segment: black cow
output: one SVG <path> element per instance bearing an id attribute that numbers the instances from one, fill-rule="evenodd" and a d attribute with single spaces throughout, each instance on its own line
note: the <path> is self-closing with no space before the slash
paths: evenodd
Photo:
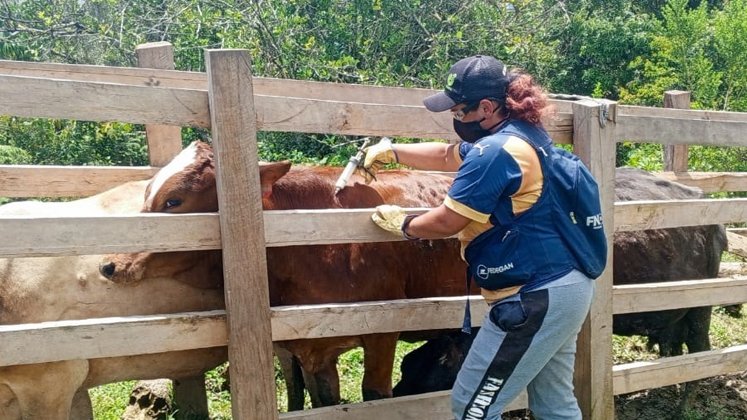
<path id="1" fill-rule="evenodd" d="M 680 280 L 714 278 L 718 277 L 720 258 L 727 245 L 725 231 L 721 225 L 702 226 L 625 232 L 614 234 L 614 285 Z M 613 333 L 620 335 L 643 335 L 648 337 L 649 346 L 658 345 L 660 356 L 682 355 L 684 344 L 691 353 L 710 349 L 709 333 L 711 313 L 711 307 L 697 307 L 613 316 Z M 468 336 L 449 334 L 430 341 L 406 356 L 402 364 L 402 379 L 395 389 L 399 389 L 399 395 L 404 395 L 450 389 L 472 340 Z M 698 189 L 662 179 L 639 169 L 627 168 L 617 168 L 615 186 L 616 201 L 690 199 L 703 198 L 703 193 Z"/>
<path id="2" fill-rule="evenodd" d="M 458 330 L 448 332 L 427 341 L 421 346 L 404 356 L 401 365 L 401 379 L 393 389 L 393 397 L 417 394 L 434 391 L 451 389 L 458 372 L 479 328 L 473 328 L 471 334 L 466 334 Z"/>

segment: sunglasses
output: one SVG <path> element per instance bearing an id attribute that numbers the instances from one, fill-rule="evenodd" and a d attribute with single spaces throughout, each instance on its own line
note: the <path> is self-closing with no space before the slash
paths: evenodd
<path id="1" fill-rule="evenodd" d="M 478 101 L 471 103 L 466 103 L 465 106 L 460 109 L 455 111 L 451 111 L 452 113 L 452 117 L 456 120 L 462 122 L 466 115 L 478 108 L 482 99 Z M 498 107 L 500 107 L 500 102 L 497 98 L 491 97 L 484 98 L 491 101 Z M 497 107 L 493 112 L 497 111 L 498 109 Z"/>
<path id="2" fill-rule="evenodd" d="M 455 111 L 451 111 L 453 119 L 461 122 L 466 116 L 466 115 L 475 110 L 479 107 L 480 101 L 470 104 L 465 104 L 465 106 L 460 109 Z"/>

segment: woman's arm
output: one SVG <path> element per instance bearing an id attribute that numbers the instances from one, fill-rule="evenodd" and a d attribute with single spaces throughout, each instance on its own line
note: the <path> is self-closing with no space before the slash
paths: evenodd
<path id="1" fill-rule="evenodd" d="M 454 172 L 458 170 L 460 163 L 456 157 L 456 144 L 451 144 L 432 142 L 426 143 L 402 144 L 393 144 L 392 147 L 396 154 L 399 163 L 409 166 L 415 169 Z"/>
<path id="2" fill-rule="evenodd" d="M 462 230 L 470 223 L 470 219 L 459 214 L 442 204 L 438 207 L 434 208 L 423 214 L 412 219 L 406 230 L 409 236 L 425 239 L 437 239 L 449 237 L 454 235 Z"/>

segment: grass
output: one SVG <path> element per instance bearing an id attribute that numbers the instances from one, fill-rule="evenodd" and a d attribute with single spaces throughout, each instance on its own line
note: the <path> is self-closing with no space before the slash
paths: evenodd
<path id="1" fill-rule="evenodd" d="M 128 402 L 130 393 L 134 387 L 136 381 L 126 381 L 97 387 L 90 390 L 95 420 L 119 420 Z M 343 403 L 350 403 L 361 402 L 361 385 L 363 373 L 363 350 L 359 348 L 348 351 L 339 357 L 338 369 L 340 373 L 341 399 Z M 225 381 L 224 373 L 228 367 L 226 363 L 206 373 L 206 387 L 208 391 L 208 406 L 210 414 L 212 420 L 227 420 L 232 418 L 231 412 L 230 393 L 224 389 Z M 276 359 L 275 366 L 276 398 L 279 409 L 283 412 L 287 411 L 287 397 L 285 384 L 280 370 L 280 366 Z M 411 351 L 420 346 L 423 342 L 413 343 L 399 342 L 395 356 L 395 366 L 393 374 L 393 384 L 397 383 L 401 376 L 399 368 L 402 358 Z M 305 409 L 311 409 L 311 401 L 306 394 Z"/>
<path id="2" fill-rule="evenodd" d="M 90 392 L 94 409 L 94 419 L 99 420 L 119 420 L 135 382 L 129 381 L 94 388 Z M 712 348 L 717 349 L 743 344 L 747 335 L 747 315 L 737 318 L 731 317 L 720 307 L 714 308 L 710 332 Z M 361 401 L 360 391 L 363 372 L 363 353 L 361 349 L 354 349 L 343 354 L 339 359 L 338 366 L 341 382 L 341 398 L 344 403 L 353 403 Z M 224 364 L 208 373 L 206 379 L 208 394 L 208 404 L 212 420 L 231 420 L 230 393 L 223 389 L 225 380 L 222 374 L 228 366 Z M 639 336 L 627 337 L 613 336 L 613 359 L 615 364 L 644 360 L 657 359 L 656 348 L 648 351 L 646 339 Z M 400 380 L 399 366 L 404 355 L 418 347 L 421 343 L 408 343 L 400 342 L 397 347 L 393 377 L 393 385 Z M 286 411 L 287 401 L 284 384 L 277 361 L 275 367 L 275 377 L 277 388 L 277 402 L 281 411 Z M 711 407 L 710 413 L 696 412 L 685 413 L 688 420 L 710 419 L 728 420 L 728 417 L 717 415 L 718 407 Z M 312 408 L 307 394 L 305 408 Z"/>
<path id="3" fill-rule="evenodd" d="M 94 411 L 94 418 L 97 420 L 119 420 L 124 410 L 128 403 L 130 393 L 134 387 L 136 381 L 124 381 L 94 388 L 89 391 Z"/>

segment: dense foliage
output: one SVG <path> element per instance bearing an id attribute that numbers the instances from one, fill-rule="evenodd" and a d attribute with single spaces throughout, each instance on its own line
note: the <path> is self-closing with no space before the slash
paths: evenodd
<path id="1" fill-rule="evenodd" d="M 631 104 L 661 105 L 664 91 L 674 89 L 691 91 L 693 108 L 747 112 L 747 0 L 702 1 L 686 0 L 635 1 L 631 0 L 505 1 L 400 0 L 290 0 L 286 1 L 192 0 L 0 0 L 0 58 L 7 59 L 130 66 L 136 65 L 135 47 L 144 42 L 167 41 L 174 45 L 176 69 L 204 71 L 203 50 L 207 48 L 243 48 L 251 51 L 254 75 L 336 82 L 438 88 L 450 63 L 465 56 L 480 53 L 494 55 L 535 75 L 552 92 L 604 97 Z M 35 163 L 82 164 L 143 164 L 146 160 L 143 127 L 126 124 L 97 124 L 84 122 L 24 120 L 0 116 L 0 144 L 24 149 Z M 260 152 L 264 160 L 287 159 L 325 164 L 342 164 L 354 147 L 338 136 L 260 133 Z M 697 152 L 691 154 L 692 169 L 743 170 L 744 150 Z M 618 164 L 638 164 L 653 170 L 660 164 L 656 146 L 622 145 Z M 185 142 L 203 134 L 185 129 Z M 723 158 L 705 162 L 716 154 Z"/>

